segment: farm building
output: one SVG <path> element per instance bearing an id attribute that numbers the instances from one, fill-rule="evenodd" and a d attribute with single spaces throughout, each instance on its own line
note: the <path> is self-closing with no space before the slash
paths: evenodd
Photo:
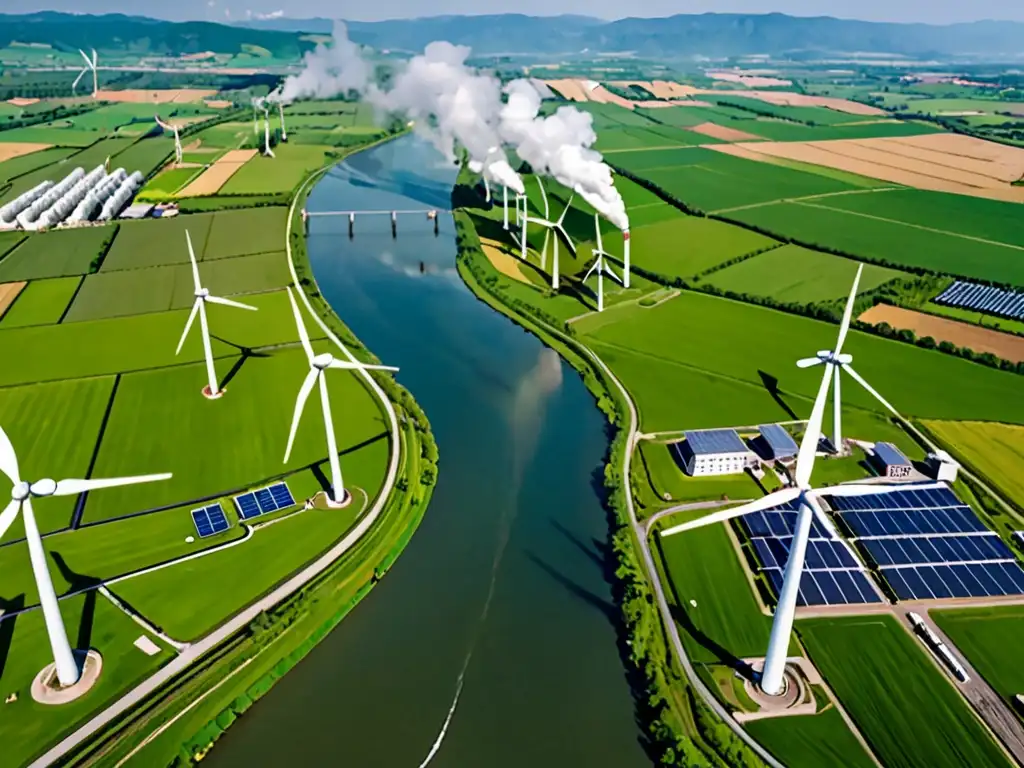
<path id="1" fill-rule="evenodd" d="M 788 431 L 778 424 L 768 424 L 758 426 L 759 436 L 756 441 L 758 453 L 765 458 L 778 461 L 784 461 L 794 458 L 798 452 L 798 445 Z"/>
<path id="2" fill-rule="evenodd" d="M 952 483 L 956 481 L 958 470 L 960 466 L 958 462 L 950 456 L 948 452 L 940 449 L 928 454 L 926 460 L 926 466 L 933 477 L 938 480 Z"/>
<path id="3" fill-rule="evenodd" d="M 680 460 L 687 474 L 694 476 L 702 476 L 736 474 L 742 473 L 746 468 L 757 465 L 757 458 L 754 453 L 739 436 L 735 430 L 727 429 L 685 431 L 685 440 L 675 446 Z"/>
<path id="4" fill-rule="evenodd" d="M 894 444 L 886 442 L 880 442 L 875 445 L 870 457 L 870 461 L 874 467 L 882 476 L 893 479 L 909 478 L 914 472 L 913 464 L 899 450 Z"/>

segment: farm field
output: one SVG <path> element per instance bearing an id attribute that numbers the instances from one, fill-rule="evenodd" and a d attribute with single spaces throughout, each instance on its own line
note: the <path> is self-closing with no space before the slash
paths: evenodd
<path id="1" fill-rule="evenodd" d="M 87 276 L 64 322 L 90 320 L 191 307 L 194 300 L 194 283 L 190 264 L 106 272 Z M 204 261 L 200 272 L 202 283 L 214 296 L 230 296 L 274 290 L 289 282 L 290 275 L 282 251 L 262 254 Z"/>
<path id="2" fill-rule="evenodd" d="M 746 294 L 769 297 L 778 301 L 799 304 L 816 303 L 848 296 L 858 263 L 848 259 L 791 245 L 785 245 L 728 267 L 712 274 L 704 281 L 721 289 Z M 859 292 L 868 291 L 905 274 L 898 271 L 872 265 L 866 265 L 859 284 Z"/>
<path id="3" fill-rule="evenodd" d="M 29 173 L 43 167 L 48 166 L 68 157 L 76 151 L 72 148 L 50 148 L 0 162 L 0 184 L 5 184 L 12 179 L 20 175 Z"/>
<path id="4" fill-rule="evenodd" d="M 69 276 L 87 274 L 101 257 L 117 230 L 117 225 L 60 230 L 32 234 L 19 246 L 0 261 L 0 282 Z"/>
<path id="5" fill-rule="evenodd" d="M 215 194 L 238 172 L 257 155 L 257 151 L 253 149 L 233 149 L 222 155 L 212 164 L 178 193 L 178 197 L 206 196 Z"/>
<path id="6" fill-rule="evenodd" d="M 796 629 L 812 660 L 882 762 L 888 766 L 940 768 L 970 765 L 1000 766 L 1009 764 L 1001 751 L 945 676 L 925 655 L 924 649 L 890 615 L 879 616 L 797 620 Z"/>
<path id="7" fill-rule="evenodd" d="M 4 330 L 35 325 L 53 324 L 59 322 L 83 278 L 76 276 L 43 280 L 33 280 L 27 285 L 7 312 L 0 315 L 0 330 Z"/>
<path id="8" fill-rule="evenodd" d="M 956 647 L 1004 700 L 1013 707 L 1014 696 L 1024 691 L 1024 672 L 1019 659 L 1019 639 L 1024 631 L 1024 606 L 1002 606 L 983 608 L 970 608 L 954 610 L 933 610 L 928 613 L 939 627 L 950 639 Z"/>
<path id="9" fill-rule="evenodd" d="M 315 146 L 282 144 L 274 148 L 276 158 L 255 157 L 234 174 L 220 190 L 224 195 L 241 194 L 261 194 L 284 193 L 293 191 L 309 172 L 325 165 L 332 152 L 327 148 Z"/>
<path id="10" fill-rule="evenodd" d="M 849 729 L 838 710 L 832 707 L 813 715 L 770 718 L 750 721 L 744 724 L 745 730 L 789 768 L 819 768 L 823 766 L 843 766 L 847 768 L 872 768 L 875 764 Z"/>
<path id="11" fill-rule="evenodd" d="M 231 211 L 223 211 L 216 213 L 202 252 L 203 261 L 279 250 L 284 240 L 288 209 L 284 206 L 268 207 L 253 209 L 246 209 Z"/>
<path id="12" fill-rule="evenodd" d="M 9 201 L 43 181 L 50 180 L 56 182 L 63 178 L 77 167 L 81 167 L 87 171 L 105 162 L 107 157 L 112 157 L 130 146 L 135 140 L 128 138 L 105 138 L 97 141 L 93 137 L 86 148 L 51 165 L 44 166 L 24 174 L 13 180 L 9 189 L 0 195 L 0 204 Z M 6 135 L 13 132 L 4 131 L 0 135 Z"/>
<path id="13" fill-rule="evenodd" d="M 31 126 L 10 129 L 0 132 L 0 143 L 33 143 L 54 145 L 60 147 L 83 148 L 88 146 L 98 139 L 99 133 L 86 129 L 74 128 L 70 121 L 65 119 L 52 124 Z"/>
<path id="14" fill-rule="evenodd" d="M 924 426 L 952 453 L 968 463 L 1004 493 L 1020 508 L 1024 510 L 1024 427 L 987 422 L 923 421 Z"/>
<path id="15" fill-rule="evenodd" d="M 764 375 L 774 377 L 783 393 L 811 399 L 817 390 L 820 373 L 799 371 L 793 364 L 801 349 L 808 353 L 834 345 L 837 325 L 702 294 L 684 292 L 681 296 L 652 308 L 619 313 L 616 322 L 604 325 L 586 339 L 608 349 L 627 361 L 620 371 L 609 357 L 606 362 L 620 372 L 644 409 L 644 393 L 677 414 L 673 425 L 657 427 L 644 422 L 644 430 L 692 428 L 683 415 L 686 402 L 700 403 L 700 411 L 720 424 L 755 423 L 782 418 L 768 414 L 744 414 L 739 408 L 752 406 L 751 397 L 736 398 L 735 386 L 745 386 L 748 393 L 763 392 L 762 404 L 769 396 L 764 384 Z M 1014 394 L 1020 386 L 1017 375 L 895 341 L 851 330 L 844 349 L 856 359 L 857 370 L 894 405 L 908 414 L 924 418 L 989 420 L 1024 424 L 1024 404 Z M 684 389 L 659 383 L 666 366 L 696 369 L 695 375 L 718 374 L 706 387 L 706 399 Z M 883 407 L 858 387 L 847 387 L 843 399 L 849 406 L 878 411 Z M 672 344 L 665 344 L 665 328 L 673 329 Z M 960 386 L 951 389 L 939 383 L 955 380 Z M 723 378 L 732 382 L 732 387 L 716 387 Z M 713 327 L 713 336 L 701 332 Z M 651 384 L 638 381 L 650 377 Z"/>
<path id="16" fill-rule="evenodd" d="M 1024 334 L 1024 321 L 1019 321 L 999 316 L 995 316 L 977 311 L 937 304 L 933 302 L 928 302 L 921 307 L 923 311 L 980 326 L 1019 335 Z"/>
<path id="17" fill-rule="evenodd" d="M 251 122 L 227 122 L 206 128 L 189 137 L 187 141 L 183 141 L 183 146 L 193 147 L 224 149 L 238 149 L 247 141 L 253 140 L 255 136 Z"/>
<path id="18" fill-rule="evenodd" d="M 144 186 L 137 196 L 138 199 L 161 199 L 172 197 L 174 193 L 202 171 L 202 167 L 184 167 L 182 168 L 171 168 L 160 172 Z"/>
<path id="19" fill-rule="evenodd" d="M 695 662 L 735 664 L 742 658 L 763 656 L 767 647 L 772 618 L 761 612 L 724 525 L 713 525 L 667 537 L 653 534 L 661 553 L 670 584 L 677 622 L 687 651 Z M 681 522 L 686 518 L 682 515 L 668 518 L 669 524 Z"/>
<path id="20" fill-rule="evenodd" d="M 965 347 L 980 353 L 990 353 L 1013 362 L 1024 361 L 1024 338 L 930 314 L 884 304 L 878 304 L 859 316 L 859 320 L 872 324 L 887 323 L 894 328 L 912 330 L 919 337 L 931 336 L 937 342 L 948 341 L 960 347 Z"/>
<path id="21" fill-rule="evenodd" d="M 169 159 L 173 159 L 174 148 L 173 139 L 165 137 L 153 137 L 141 139 L 111 158 L 111 170 L 123 166 L 128 174 L 138 171 L 147 176 Z"/>
<path id="22" fill-rule="evenodd" d="M 729 218 L 806 244 L 830 247 L 869 260 L 884 260 L 895 265 L 921 268 L 973 278 L 1024 285 L 1024 250 L 1019 246 L 961 236 L 943 229 L 949 219 L 938 219 L 934 228 L 926 228 L 872 215 L 857 214 L 832 207 L 838 198 L 833 197 L 816 201 L 782 202 L 728 213 Z M 864 195 L 849 195 L 844 197 L 878 197 L 880 202 L 889 192 Z"/>
<path id="23" fill-rule="evenodd" d="M 905 122 L 889 119 L 868 119 L 832 112 L 840 122 L 829 125 L 818 125 L 814 126 L 769 119 L 759 119 L 742 128 L 757 135 L 761 138 L 775 142 L 834 141 L 902 137 L 910 137 L 938 133 L 942 130 L 925 122 Z M 814 110 L 816 119 L 820 119 L 820 113 L 833 111 L 814 108 L 804 108 Z"/>

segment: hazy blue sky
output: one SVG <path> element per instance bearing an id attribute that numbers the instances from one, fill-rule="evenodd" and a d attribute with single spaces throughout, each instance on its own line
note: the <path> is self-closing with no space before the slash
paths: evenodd
<path id="1" fill-rule="evenodd" d="M 806 16 L 823 15 L 870 20 L 943 23 L 983 19 L 1024 20 L 1024 2 L 1019 0 L 833 0 L 644 0 L 639 3 L 624 3 L 620 0 L 519 0 L 513 4 L 491 5 L 480 0 L 378 0 L 353 2 L 332 0 L 177 0 L 163 3 L 131 4 L 116 0 L 44 0 L 45 7 L 63 11 L 122 12 L 177 19 L 198 19 L 219 20 L 244 18 L 248 15 L 282 13 L 294 18 L 322 16 L 370 20 L 444 14 L 471 14 L 513 10 L 523 13 L 541 15 L 576 13 L 611 19 L 621 17 L 625 8 L 629 15 L 655 17 L 678 13 L 725 12 L 765 13 L 776 11 Z"/>

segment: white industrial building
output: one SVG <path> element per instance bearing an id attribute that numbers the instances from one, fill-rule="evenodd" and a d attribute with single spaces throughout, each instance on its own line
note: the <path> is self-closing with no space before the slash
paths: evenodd
<path id="1" fill-rule="evenodd" d="M 757 440 L 758 450 L 764 458 L 777 461 L 789 461 L 797 456 L 799 448 L 795 440 L 785 428 L 778 424 L 767 424 L 758 426 L 759 436 Z"/>
<path id="2" fill-rule="evenodd" d="M 707 476 L 737 474 L 744 472 L 746 468 L 757 466 L 758 460 L 754 453 L 733 429 L 710 429 L 685 432 L 685 440 L 675 444 L 675 450 L 686 473 L 692 476 Z"/>
<path id="3" fill-rule="evenodd" d="M 912 477 L 916 472 L 910 460 L 902 454 L 896 446 L 888 442 L 879 442 L 874 445 L 870 458 L 871 463 L 882 476 L 892 479 L 904 479 Z"/>
<path id="4" fill-rule="evenodd" d="M 960 464 L 947 452 L 940 449 L 928 454 L 926 458 L 926 466 L 933 477 L 937 480 L 952 483 L 956 481 Z"/>

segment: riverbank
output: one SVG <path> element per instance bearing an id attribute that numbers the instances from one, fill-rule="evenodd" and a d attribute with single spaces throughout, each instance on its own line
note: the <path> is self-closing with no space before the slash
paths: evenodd
<path id="1" fill-rule="evenodd" d="M 110 730 L 103 732 L 74 754 L 77 765 L 189 765 L 202 759 L 233 722 L 312 650 L 368 594 L 403 551 L 422 520 L 437 478 L 437 447 L 425 415 L 408 391 L 387 375 L 363 374 L 364 384 L 381 402 L 381 416 L 389 420 L 392 428 L 388 481 L 376 500 L 364 499 L 364 512 L 352 528 L 315 562 L 340 549 L 332 562 L 283 601 L 256 616 L 246 626 L 167 685 Z M 310 175 L 300 187 L 290 206 L 285 249 L 294 284 L 302 288 L 300 299 L 346 358 L 376 361 L 321 296 L 308 264 L 301 212 L 312 186 L 337 160 Z"/>
<path id="2" fill-rule="evenodd" d="M 652 560 L 641 557 L 643 531 L 631 513 L 629 466 L 637 431 L 636 410 L 624 388 L 612 376 L 595 352 L 570 335 L 572 329 L 533 304 L 505 295 L 499 286 L 502 278 L 486 256 L 471 218 L 464 211 L 456 211 L 459 276 L 477 297 L 530 332 L 561 355 L 577 371 L 607 419 L 610 438 L 604 469 L 605 503 L 609 515 L 614 562 L 611 568 L 613 592 L 620 615 L 620 639 L 640 723 L 645 727 L 648 753 L 658 764 L 698 766 L 739 765 L 761 765 L 761 761 L 704 703 L 694 687 L 701 682 L 689 676 L 671 650 L 652 585 L 657 577 Z"/>

